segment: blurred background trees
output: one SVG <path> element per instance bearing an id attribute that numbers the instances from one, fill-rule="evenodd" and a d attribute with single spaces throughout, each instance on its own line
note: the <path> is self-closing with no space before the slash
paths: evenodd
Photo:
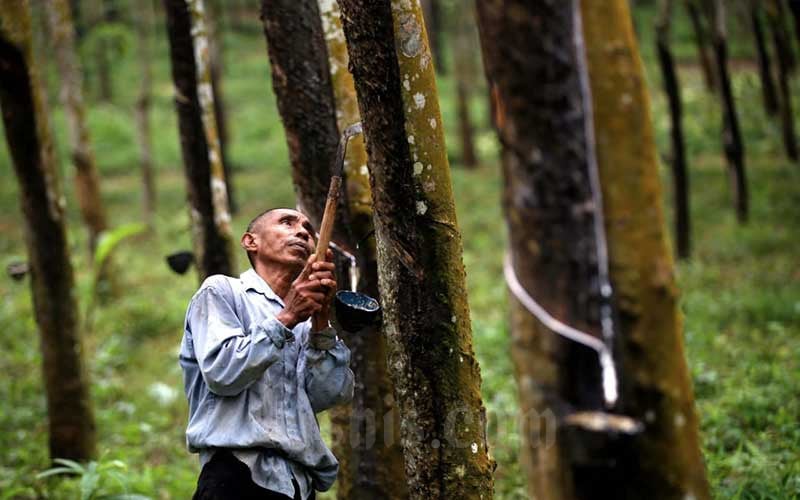
<path id="1" fill-rule="evenodd" d="M 506 11 L 507 25 L 479 43 L 475 3 L 464 0 L 398 1 L 391 34 L 347 15 L 341 32 L 334 2 L 193 1 L 69 0 L 4 0 L 0 20 L 30 6 L 33 41 L 29 62 L 31 107 L 24 113 L 23 85 L 10 76 L 1 80 L 5 140 L 0 146 L 1 253 L 10 278 L 0 283 L 1 368 L 14 381 L 1 384 L 0 491 L 13 498 L 74 497 L 81 481 L 37 476 L 57 456 L 99 461 L 79 471 L 95 494 L 129 491 L 157 497 L 187 498 L 196 483 L 196 461 L 182 448 L 186 410 L 174 355 L 186 305 L 197 280 L 172 274 L 163 258 L 177 253 L 196 263 L 199 276 L 245 268 L 247 260 L 230 245 L 253 215 L 268 207 L 301 205 L 320 215 L 337 133 L 359 117 L 358 92 L 367 125 L 366 140 L 351 141 L 336 242 L 357 259 L 359 288 L 384 300 L 386 328 L 346 337 L 360 382 L 354 403 L 320 419 L 341 459 L 339 498 L 451 495 L 463 464 L 481 470 L 475 492 L 487 492 L 492 479 L 497 498 L 521 498 L 547 483 L 517 457 L 566 450 L 572 467 L 552 468 L 559 484 L 580 490 L 588 473 L 585 457 L 627 449 L 637 458 L 636 468 L 612 467 L 602 474 L 607 485 L 624 472 L 659 485 L 658 472 L 668 471 L 700 499 L 705 491 L 698 459 L 697 426 L 712 496 L 773 499 L 800 495 L 796 397 L 798 337 L 797 213 L 797 97 L 798 1 L 635 0 L 629 3 L 638 41 L 635 45 L 622 2 L 605 2 L 600 14 L 590 2 L 563 2 L 583 8 L 586 52 L 611 288 L 615 339 L 608 342 L 619 378 L 619 406 L 606 407 L 596 352 L 552 335 L 508 294 L 502 263 L 508 245 L 521 283 L 553 316 L 606 342 L 597 311 L 603 303 L 595 253 L 598 235 L 590 222 L 599 209 L 588 190 L 584 89 L 563 85 L 576 66 L 546 62 L 520 40 L 547 34 L 556 6 L 538 1 Z M 553 448 L 540 448 L 516 421 L 520 408 L 549 408 L 540 390 L 549 373 L 559 375 L 549 394 L 564 401 L 570 423 Z M 451 450 L 443 438 L 449 397 L 458 387 L 471 389 L 470 402 L 487 413 L 464 426 L 477 447 Z M 642 432 L 630 443 L 591 439 L 578 414 L 626 416 Z M 119 293 L 94 306 L 96 260 L 114 253 Z M 394 64 L 390 52 L 346 53 L 364 44 L 358 30 L 397 50 Z M 572 37 L 530 42 L 552 56 L 574 49 Z M 466 274 L 435 293 L 438 269 L 458 270 L 462 247 Z M 553 103 L 545 98 L 571 89 L 584 105 Z M 105 223 L 82 230 L 87 206 Z M 150 234 L 124 240 L 139 221 L 150 225 Z M 401 68 L 378 87 L 373 72 L 393 67 Z M 427 67 L 414 68 L 406 54 L 428 54 Z M 94 169 L 75 169 L 77 157 L 93 157 Z M 422 11 L 425 26 L 401 12 Z M 690 384 L 694 388 L 699 423 L 693 419 Z M 523 352 L 542 341 L 538 359 Z M 349 287 L 348 260 L 339 283 Z M 643 486 L 635 480 L 620 480 L 629 490 Z M 421 325 L 412 332 L 401 329 L 405 321 Z M 28 274 L 32 289 L 14 283 Z M 22 75 L 8 62 L 0 71 Z"/>

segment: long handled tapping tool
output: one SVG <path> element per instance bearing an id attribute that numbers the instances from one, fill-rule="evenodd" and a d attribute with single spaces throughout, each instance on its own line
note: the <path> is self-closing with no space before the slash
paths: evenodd
<path id="1" fill-rule="evenodd" d="M 324 260 L 330 242 L 337 208 L 341 190 L 343 166 L 348 142 L 352 137 L 362 133 L 362 125 L 360 121 L 347 126 L 341 135 L 332 167 L 332 175 L 316 247 L 316 261 L 320 262 Z M 325 319 L 315 314 L 313 318 L 313 331 L 320 331 L 327 327 Z"/>

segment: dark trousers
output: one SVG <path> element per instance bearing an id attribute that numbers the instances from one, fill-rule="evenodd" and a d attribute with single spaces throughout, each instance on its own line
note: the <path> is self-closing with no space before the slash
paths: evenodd
<path id="1" fill-rule="evenodd" d="M 249 468 L 235 457 L 230 451 L 222 450 L 216 452 L 202 470 L 198 482 L 197 489 L 192 500 L 301 500 L 299 489 L 296 481 L 292 479 L 295 490 L 294 498 L 262 488 L 253 482 Z M 313 500 L 315 496 L 313 490 L 309 498 Z"/>

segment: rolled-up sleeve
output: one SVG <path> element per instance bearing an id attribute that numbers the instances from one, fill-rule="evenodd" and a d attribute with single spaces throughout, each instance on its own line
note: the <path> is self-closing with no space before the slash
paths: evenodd
<path id="1" fill-rule="evenodd" d="M 279 359 L 281 350 L 287 340 L 293 338 L 293 333 L 274 317 L 268 317 L 258 323 L 252 324 L 248 331 L 244 330 L 234 306 L 233 294 L 229 284 L 225 283 L 221 280 L 207 281 L 193 299 L 187 315 L 187 326 L 191 334 L 194 350 L 202 376 L 210 391 L 221 396 L 235 396 L 260 377 L 266 368 Z"/>
<path id="2" fill-rule="evenodd" d="M 327 350 L 317 349 L 307 344 L 305 352 L 306 360 L 306 389 L 313 411 L 317 413 L 337 405 L 346 403 L 352 400 L 354 384 L 354 375 L 349 367 L 351 352 L 341 340 L 336 340 L 334 346 Z"/>

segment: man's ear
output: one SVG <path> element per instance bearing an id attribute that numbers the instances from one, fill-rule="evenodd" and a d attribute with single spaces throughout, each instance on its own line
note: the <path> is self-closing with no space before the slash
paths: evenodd
<path id="1" fill-rule="evenodd" d="M 251 252 L 257 251 L 257 245 L 255 240 L 255 236 L 251 233 L 245 232 L 242 236 L 240 244 L 242 248 L 246 251 Z"/>

